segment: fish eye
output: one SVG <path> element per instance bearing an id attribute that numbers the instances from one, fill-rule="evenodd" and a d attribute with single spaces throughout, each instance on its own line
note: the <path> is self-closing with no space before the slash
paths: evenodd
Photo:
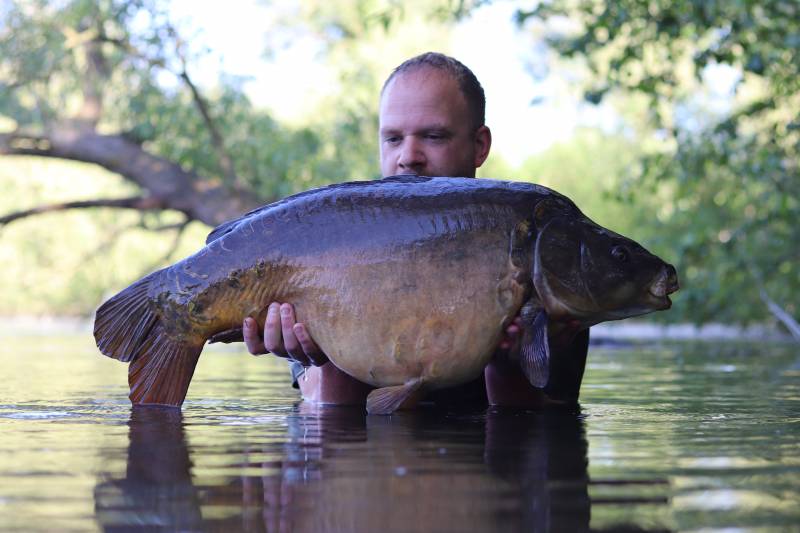
<path id="1" fill-rule="evenodd" d="M 621 245 L 617 245 L 611 249 L 611 254 L 613 258 L 621 262 L 626 263 L 630 260 L 630 254 L 626 247 Z"/>

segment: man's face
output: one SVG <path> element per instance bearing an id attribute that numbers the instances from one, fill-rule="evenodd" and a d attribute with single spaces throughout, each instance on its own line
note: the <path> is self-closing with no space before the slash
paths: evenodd
<path id="1" fill-rule="evenodd" d="M 474 131 L 466 100 L 456 82 L 447 74 L 431 67 L 421 67 L 395 77 L 384 90 L 380 103 L 379 120 L 379 133 L 381 172 L 384 177 L 401 174 L 412 174 L 428 176 L 475 177 L 475 170 L 486 160 L 491 142 L 489 130 L 484 126 Z"/>

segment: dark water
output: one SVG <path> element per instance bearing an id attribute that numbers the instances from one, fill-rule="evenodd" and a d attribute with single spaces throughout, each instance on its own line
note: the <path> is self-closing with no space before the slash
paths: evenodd
<path id="1" fill-rule="evenodd" d="M 387 417 L 365 416 L 361 409 L 300 406 L 281 361 L 251 357 L 237 351 L 204 353 L 182 412 L 157 409 L 131 409 L 126 398 L 126 366 L 99 355 L 87 337 L 11 338 L 6 335 L 0 345 L 0 529 L 31 531 L 567 531 L 800 531 L 800 354 L 793 346 L 681 344 L 591 349 L 579 411 L 424 410 Z"/>

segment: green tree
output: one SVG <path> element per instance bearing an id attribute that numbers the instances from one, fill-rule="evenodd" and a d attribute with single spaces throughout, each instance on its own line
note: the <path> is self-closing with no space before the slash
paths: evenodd
<path id="1" fill-rule="evenodd" d="M 66 2 L 10 2 L 0 6 L 0 179 L 7 194 L 0 203 L 1 254 L 12 268 L 2 285 L 1 313 L 78 313 L 91 311 L 104 293 L 197 248 L 204 230 L 192 221 L 212 226 L 264 203 L 316 185 L 374 175 L 374 148 L 363 139 L 369 133 L 369 112 L 359 122 L 344 114 L 299 127 L 285 126 L 247 101 L 240 80 L 224 76 L 213 87 L 199 87 L 191 76 L 200 56 L 171 24 L 163 1 L 74 0 Z M 77 165 L 56 164 L 62 160 L 93 164 L 115 174 Z M 181 245 L 186 229 L 191 227 L 191 245 Z M 85 211 L 80 213 L 55 213 L 66 209 Z"/>
<path id="2" fill-rule="evenodd" d="M 0 155 L 30 155 L 96 163 L 136 184 L 140 193 L 127 197 L 61 204 L 50 209 L 100 206 L 155 210 L 172 209 L 182 213 L 187 221 L 196 220 L 213 225 L 261 204 L 315 185 L 349 178 L 342 169 L 362 170 L 371 150 L 347 138 L 362 134 L 351 122 L 335 123 L 326 128 L 312 127 L 290 128 L 279 124 L 263 110 L 255 109 L 243 94 L 239 79 L 221 79 L 217 86 L 203 90 L 193 80 L 192 71 L 199 55 L 170 23 L 164 3 L 145 0 L 74 0 L 67 2 L 13 2 L 5 8 L 0 29 L 0 112 L 7 126 L 0 135 Z M 25 211 L 2 218 L 4 223 L 32 213 Z M 167 74 L 172 83 L 160 81 Z"/>
<path id="3" fill-rule="evenodd" d="M 626 190 L 646 204 L 655 197 L 661 204 L 656 212 L 663 223 L 660 248 L 670 248 L 682 276 L 683 294 L 678 300 L 683 315 L 701 321 L 712 320 L 735 321 L 763 320 L 773 315 L 799 336 L 800 238 L 796 223 L 800 218 L 800 6 L 795 0 L 669 0 L 618 0 L 552 0 L 530 10 L 520 10 L 517 17 L 522 25 L 548 28 L 548 43 L 562 57 L 580 60 L 591 73 L 585 89 L 585 99 L 596 103 L 609 96 L 617 101 L 641 94 L 646 98 L 651 142 Z M 736 74 L 731 96 L 708 95 L 708 84 L 725 72 Z"/>
<path id="4" fill-rule="evenodd" d="M 269 5 L 270 14 L 280 15 L 264 28 L 265 35 L 290 39 L 305 33 L 320 43 L 321 60 L 333 68 L 337 79 L 326 87 L 328 98 L 308 107 L 306 119 L 291 127 L 252 104 L 244 94 L 244 80 L 224 75 L 212 86 L 201 86 L 194 80 L 204 53 L 190 35 L 182 35 L 169 18 L 169 3 L 158 0 L 70 0 L 62 2 L 35 0 L 0 4 L 0 181 L 9 194 L 0 200 L 0 253 L 14 268 L 0 285 L 0 313 L 87 313 L 105 293 L 196 249 L 206 228 L 289 194 L 331 182 L 377 177 L 377 93 L 389 68 L 425 45 L 439 49 L 447 37 L 444 17 L 433 23 L 425 20 L 435 7 L 376 0 Z"/>

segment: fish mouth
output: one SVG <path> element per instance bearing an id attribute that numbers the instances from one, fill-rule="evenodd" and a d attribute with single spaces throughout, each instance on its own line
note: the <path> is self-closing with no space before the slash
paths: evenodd
<path id="1" fill-rule="evenodd" d="M 655 301 L 655 305 L 654 306 L 656 310 L 665 310 L 671 308 L 672 302 L 670 298 L 665 295 L 661 295 L 657 294 L 650 290 L 649 293 Z"/>
<path id="2" fill-rule="evenodd" d="M 659 274 L 655 280 L 650 286 L 648 291 L 655 301 L 658 310 L 670 309 L 672 302 L 668 295 L 673 293 L 680 289 L 675 268 L 671 265 L 666 265 Z"/>

